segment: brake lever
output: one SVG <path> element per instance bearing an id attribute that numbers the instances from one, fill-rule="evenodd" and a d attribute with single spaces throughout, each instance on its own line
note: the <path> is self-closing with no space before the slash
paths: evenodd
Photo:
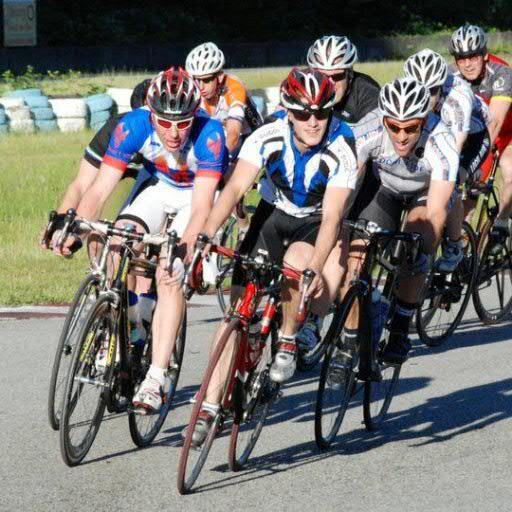
<path id="1" fill-rule="evenodd" d="M 49 247 L 54 228 L 56 221 L 57 215 L 57 211 L 53 210 L 49 212 L 48 222 L 40 241 L 40 245 L 44 245 L 45 247 Z"/>
<path id="2" fill-rule="evenodd" d="M 76 217 L 76 210 L 72 208 L 67 210 L 64 220 L 64 225 L 60 235 L 56 244 L 56 247 L 60 250 L 62 249 L 63 245 L 67 238 L 69 234 L 70 228 Z"/>
<path id="3" fill-rule="evenodd" d="M 297 322 L 303 323 L 305 321 L 308 311 L 311 298 L 307 297 L 307 293 L 308 289 L 316 275 L 314 271 L 310 269 L 305 269 L 303 272 L 301 297 L 299 305 L 299 309 L 297 313 L 296 318 Z"/>

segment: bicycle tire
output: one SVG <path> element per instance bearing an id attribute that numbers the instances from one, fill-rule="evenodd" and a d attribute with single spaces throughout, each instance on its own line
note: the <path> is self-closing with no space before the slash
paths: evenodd
<path id="1" fill-rule="evenodd" d="M 416 315 L 416 328 L 422 342 L 429 347 L 436 347 L 442 345 L 453 333 L 460 323 L 467 308 L 472 293 L 478 270 L 478 259 L 476 237 L 473 229 L 468 223 L 463 222 L 463 237 L 467 242 L 464 251 L 464 257 L 452 274 L 443 274 L 433 271 L 428 278 L 429 284 L 427 288 L 426 298 L 418 308 Z M 452 308 L 458 302 L 452 302 L 454 293 L 461 306 L 454 316 Z M 444 290 L 436 289 L 436 279 L 440 283 Z M 444 319 L 443 310 L 450 319 Z M 452 280 L 446 285 L 448 277 Z"/>
<path id="2" fill-rule="evenodd" d="M 367 380 L 364 385 L 363 412 L 364 421 L 367 431 L 373 431 L 379 429 L 389 409 L 391 402 L 396 390 L 401 370 L 401 365 L 393 365 L 378 361 L 379 369 L 382 379 L 378 381 L 376 380 Z"/>
<path id="3" fill-rule="evenodd" d="M 512 310 L 512 239 L 510 235 L 506 241 L 505 248 L 497 255 L 492 254 L 489 242 L 489 236 L 492 226 L 492 221 L 488 220 L 483 229 L 478 246 L 478 251 L 480 258 L 477 273 L 475 285 L 473 289 L 473 303 L 478 316 L 483 323 L 487 325 L 497 324 L 505 318 Z M 484 296 L 484 291 L 490 287 L 496 287 L 498 296 L 499 305 L 495 309 L 488 296 Z M 510 293 L 510 297 L 505 301 L 502 295 L 506 287 Z"/>
<path id="4" fill-rule="evenodd" d="M 207 436 L 203 443 L 198 447 L 194 447 L 192 443 L 192 437 L 210 382 L 221 357 L 232 338 L 231 334 L 239 329 L 239 320 L 234 319 L 227 322 L 224 331 L 221 335 L 211 356 L 198 393 L 196 399 L 186 431 L 183 446 L 180 452 L 177 480 L 177 486 L 180 494 L 189 494 L 205 463 L 214 440 L 224 421 L 225 416 L 228 412 L 225 408 L 225 403 L 227 399 L 227 395 L 234 377 L 234 363 L 238 346 L 236 337 L 233 342 L 233 354 L 228 372 L 229 377 L 221 391 L 221 406 L 212 423 Z M 194 452 L 197 457 L 194 461 L 189 460 Z M 189 465 L 193 465 L 190 474 L 186 471 L 191 469 Z"/>
<path id="5" fill-rule="evenodd" d="M 328 382 L 329 369 L 335 348 L 337 347 L 346 322 L 353 306 L 358 299 L 360 307 L 363 301 L 364 294 L 362 289 L 357 285 L 351 287 L 346 294 L 342 302 L 337 308 L 331 325 L 325 337 L 325 344 L 326 350 L 321 369 L 315 409 L 315 440 L 318 447 L 322 450 L 327 450 L 330 446 L 338 433 L 349 405 L 356 381 L 356 375 L 354 370 L 346 373 L 345 378 L 338 389 L 334 389 Z M 358 356 L 356 351 L 353 356 L 356 361 Z M 326 419 L 328 424 L 323 424 Z"/>
<path id="6" fill-rule="evenodd" d="M 86 317 L 88 310 L 82 311 L 84 305 L 84 301 L 89 295 L 92 286 L 97 286 L 98 282 L 98 277 L 89 274 L 83 281 L 76 292 L 67 314 L 56 349 L 50 380 L 48 396 L 48 417 L 51 428 L 56 431 L 59 430 L 60 416 L 61 418 L 64 390 L 68 372 L 71 364 L 73 352 L 73 348 L 76 342 L 76 337 L 80 331 L 79 318 Z M 97 292 L 93 298 L 97 299 Z"/>
<path id="7" fill-rule="evenodd" d="M 64 462 L 69 466 L 74 466 L 79 464 L 87 454 L 94 441 L 101 424 L 106 405 L 106 393 L 111 383 L 115 362 L 111 358 L 115 358 L 117 343 L 117 327 L 118 323 L 117 312 L 113 300 L 106 295 L 99 297 L 87 317 L 74 352 L 72 364 L 67 379 L 60 430 L 60 442 L 61 452 Z M 79 421 L 74 419 L 75 423 L 71 423 L 72 417 L 83 397 L 86 386 L 91 386 L 86 389 L 96 388 L 100 391 L 92 399 L 93 406 L 88 419 Z M 98 369 L 96 359 L 101 343 L 101 336 L 104 342 L 108 339 L 108 358 L 102 374 Z M 73 444 L 72 435 L 73 428 L 85 427 L 87 427 L 81 443 Z M 97 328 L 101 328 L 101 321 L 105 321 L 106 328 L 104 333 L 100 333 L 100 338 L 95 338 Z M 87 383 L 84 379 L 90 379 L 92 383 Z"/>
<path id="8" fill-rule="evenodd" d="M 229 468 L 233 471 L 239 471 L 245 466 L 258 440 L 271 407 L 273 403 L 279 394 L 280 386 L 270 380 L 269 371 L 273 358 L 273 347 L 277 341 L 277 326 L 274 319 L 262 353 L 261 359 L 258 365 L 252 372 L 246 383 L 237 376 L 233 396 L 235 413 L 231 432 L 228 459 Z M 252 400 L 247 404 L 249 393 L 253 394 Z"/>
<path id="9" fill-rule="evenodd" d="M 177 385 L 181 369 L 186 339 L 187 314 L 185 305 L 180 328 L 173 351 L 168 371 L 170 382 L 169 388 L 165 395 L 162 406 L 158 414 L 146 415 L 137 414 L 131 410 L 129 414 L 129 428 L 131 437 L 135 445 L 139 447 L 146 447 L 151 443 L 159 432 L 164 422 L 171 407 L 172 401 L 176 392 Z M 146 366 L 141 374 L 141 383 L 149 367 L 150 362 L 148 359 Z"/>

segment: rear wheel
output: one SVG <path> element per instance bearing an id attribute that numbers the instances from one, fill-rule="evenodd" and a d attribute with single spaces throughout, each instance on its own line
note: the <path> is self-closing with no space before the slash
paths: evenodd
<path id="1" fill-rule="evenodd" d="M 232 320 L 223 323 L 222 331 L 210 358 L 200 389 L 197 395 L 188 426 L 186 427 L 184 443 L 180 453 L 177 482 L 178 490 L 181 494 L 190 493 L 205 463 L 210 450 L 217 433 L 222 427 L 225 417 L 229 413 L 231 404 L 231 396 L 235 379 L 234 371 L 236 358 L 241 336 L 239 320 Z M 208 390 L 210 395 L 215 395 L 220 405 L 210 424 L 206 437 L 200 444 L 193 442 L 193 435 L 200 418 L 200 413 L 206 400 Z M 227 375 L 227 380 L 221 377 Z"/>
<path id="2" fill-rule="evenodd" d="M 494 324 L 503 320 L 512 310 L 512 239 L 510 235 L 499 252 L 495 250 L 489 240 L 489 235 L 493 224 L 489 220 L 483 228 L 479 244 L 478 251 L 480 258 L 473 294 L 473 300 L 476 311 L 481 321 L 485 324 Z M 509 220 L 509 229 L 511 228 Z"/>
<path id="3" fill-rule="evenodd" d="M 427 279 L 426 290 L 424 298 L 416 313 L 416 326 L 421 340 L 427 345 L 433 347 L 441 345 L 451 336 L 460 323 L 467 307 L 476 278 L 478 263 L 478 259 L 475 235 L 470 225 L 465 222 L 463 225 L 462 236 L 464 243 L 464 256 L 454 272 L 448 274 L 432 270 Z"/>
<path id="4" fill-rule="evenodd" d="M 358 347 L 352 353 L 352 364 L 344 371 L 338 373 L 337 377 L 333 379 L 333 358 L 337 349 L 343 350 L 343 333 L 345 326 L 349 320 L 349 314 L 357 308 L 361 311 L 364 295 L 358 286 L 350 288 L 341 304 L 337 308 L 333 315 L 333 319 L 325 336 L 325 342 L 326 351 L 321 370 L 315 410 L 315 440 L 320 449 L 325 450 L 331 445 L 341 426 L 356 384 L 355 370 L 358 358 Z"/>
<path id="5" fill-rule="evenodd" d="M 62 413 L 62 408 L 66 381 L 72 359 L 73 350 L 85 319 L 92 306 L 93 306 L 98 294 L 98 279 L 94 276 L 88 275 L 82 283 L 75 295 L 65 320 L 55 354 L 49 388 L 48 401 L 48 417 L 51 428 L 55 430 L 59 430 L 59 424 Z"/>
<path id="6" fill-rule="evenodd" d="M 163 398 L 162 406 L 157 414 L 139 414 L 139 411 L 130 411 L 129 416 L 129 427 L 131 436 L 134 443 L 140 447 L 144 447 L 150 444 L 154 439 L 160 430 L 166 418 L 171 406 L 176 390 L 181 368 L 183 357 L 186 338 L 186 324 L 187 320 L 186 309 L 184 309 L 180 330 L 178 334 L 170 360 L 168 370 L 168 379 L 166 391 Z M 141 364 L 137 372 L 134 394 L 138 387 L 144 379 L 151 363 L 151 343 L 146 344 L 146 350 L 142 357 Z"/>
<path id="7" fill-rule="evenodd" d="M 70 466 L 78 465 L 87 454 L 94 440 L 100 426 L 106 405 L 106 396 L 111 384 L 117 349 L 118 315 L 117 309 L 110 298 L 102 295 L 96 302 L 94 307 L 89 313 L 77 342 L 67 380 L 64 398 L 63 411 L 60 428 L 60 439 L 61 453 L 65 463 Z"/>

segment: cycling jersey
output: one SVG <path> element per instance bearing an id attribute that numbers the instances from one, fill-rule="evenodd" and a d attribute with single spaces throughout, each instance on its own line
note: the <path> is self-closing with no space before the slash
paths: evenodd
<path id="1" fill-rule="evenodd" d="M 377 107 L 378 103 L 378 98 L 380 87 L 378 83 L 368 75 L 354 71 L 348 88 L 342 100 L 334 106 L 334 111 L 338 113 L 342 119 L 348 123 L 357 123 L 371 111 Z"/>
<path id="2" fill-rule="evenodd" d="M 353 126 L 353 132 L 356 139 L 356 146 L 359 167 L 363 166 L 371 158 L 373 162 L 374 171 L 378 174 L 384 188 L 396 195 L 401 197 L 415 194 L 428 188 L 431 179 L 456 182 L 459 160 L 459 155 L 457 151 L 454 136 L 438 116 L 432 113 L 428 115 L 420 137 L 416 146 L 410 155 L 406 157 L 400 157 L 395 151 L 391 140 L 384 126 L 382 114 L 377 109 L 365 117 L 361 122 Z"/>
<path id="3" fill-rule="evenodd" d="M 354 189 L 357 181 L 357 164 L 355 152 L 355 143 L 351 129 L 336 116 L 332 117 L 323 140 L 319 145 L 300 154 L 293 140 L 293 132 L 285 111 L 273 113 L 276 120 L 259 128 L 244 143 L 239 154 L 239 158 L 265 170 L 265 178 L 262 183 L 261 196 L 269 203 L 273 203 L 279 209 L 295 217 L 304 217 L 321 210 L 323 196 L 327 187 L 338 187 Z"/>
<path id="4" fill-rule="evenodd" d="M 97 169 L 100 168 L 103 158 L 107 150 L 113 132 L 118 122 L 127 114 L 122 114 L 111 117 L 95 135 L 84 151 L 84 159 Z M 136 153 L 128 164 L 128 172 L 122 177 L 126 177 L 127 173 L 131 177 L 135 177 L 143 165 L 143 160 L 142 155 Z"/>
<path id="5" fill-rule="evenodd" d="M 197 115 L 195 119 L 187 141 L 177 154 L 173 154 L 165 150 L 152 124 L 149 111 L 144 108 L 140 108 L 124 115 L 117 124 L 113 132 L 103 160 L 106 164 L 124 171 L 130 161 L 137 152 L 143 156 L 145 169 L 152 175 L 168 184 L 178 188 L 192 188 L 195 176 L 210 176 L 220 179 L 225 171 L 227 160 L 224 131 L 220 122 L 203 115 Z"/>
<path id="6" fill-rule="evenodd" d="M 443 122 L 452 132 L 455 136 L 461 133 L 476 133 L 485 129 L 489 121 L 489 114 L 487 105 L 476 96 L 473 93 L 469 85 L 461 78 L 453 74 L 449 74 L 441 90 L 440 99 L 434 110 L 441 118 Z"/>
<path id="7" fill-rule="evenodd" d="M 225 74 L 221 87 L 217 103 L 213 105 L 203 98 L 201 100 L 201 107 L 213 118 L 219 120 L 224 126 L 228 119 L 234 119 L 240 121 L 242 125 L 241 135 L 245 136 L 251 133 L 262 124 L 262 120 L 258 111 L 244 85 L 238 78 L 232 75 Z"/>

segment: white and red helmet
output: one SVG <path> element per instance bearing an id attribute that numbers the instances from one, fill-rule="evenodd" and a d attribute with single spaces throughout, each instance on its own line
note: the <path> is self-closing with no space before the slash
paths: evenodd
<path id="1" fill-rule="evenodd" d="M 211 42 L 206 42 L 194 48 L 187 56 L 185 65 L 187 72 L 194 76 L 202 76 L 216 73 L 222 70 L 225 63 L 224 53 L 219 49 L 215 43 Z"/>
<path id="2" fill-rule="evenodd" d="M 429 112 L 430 93 L 426 87 L 414 78 L 407 77 L 403 77 L 385 84 L 382 88 L 379 94 L 379 109 L 384 116 L 401 121 L 406 121 L 418 118 L 425 118 Z"/>
<path id="3" fill-rule="evenodd" d="M 413 78 L 417 80 L 429 89 L 443 85 L 447 79 L 448 73 L 448 68 L 445 59 L 439 54 L 429 49 L 424 49 L 409 57 L 404 64 L 404 75 Z"/>
<path id="4" fill-rule="evenodd" d="M 473 54 L 486 53 L 487 51 L 487 36 L 483 30 L 479 26 L 467 24 L 460 27 L 452 34 L 449 46 L 450 53 L 456 57 L 465 57 Z"/>
<path id="5" fill-rule="evenodd" d="M 331 35 L 332 36 L 325 36 L 315 41 L 308 50 L 307 59 L 308 65 L 313 68 L 324 70 L 334 70 L 351 69 L 357 61 L 357 49 L 347 37 Z"/>
<path id="6" fill-rule="evenodd" d="M 332 79 L 319 71 L 309 68 L 301 69 L 293 68 L 281 85 L 280 90 L 280 97 L 281 103 L 285 108 L 298 111 L 317 112 L 321 110 L 332 108 L 335 102 L 336 97 L 335 90 L 335 85 Z"/>
<path id="7" fill-rule="evenodd" d="M 161 72 L 154 78 L 149 86 L 146 100 L 148 106 L 153 113 L 160 117 L 171 119 L 190 117 L 195 113 L 200 103 L 200 91 L 194 79 L 181 67 L 176 66 Z"/>

